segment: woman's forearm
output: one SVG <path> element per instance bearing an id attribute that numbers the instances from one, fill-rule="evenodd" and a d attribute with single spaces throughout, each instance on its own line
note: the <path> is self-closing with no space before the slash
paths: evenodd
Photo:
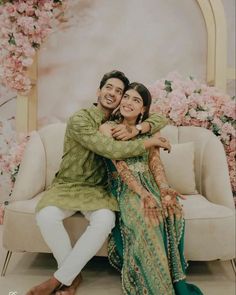
<path id="1" fill-rule="evenodd" d="M 124 183 L 126 183 L 131 190 L 139 195 L 141 195 L 145 190 L 145 189 L 137 180 L 130 169 L 129 168 L 125 161 L 118 161 L 114 163 L 120 176 Z"/>
<path id="2" fill-rule="evenodd" d="M 159 149 L 155 148 L 152 148 L 149 153 L 149 166 L 154 178 L 160 189 L 165 188 L 169 188 L 169 187 L 163 164 L 161 160 L 160 155 Z"/>

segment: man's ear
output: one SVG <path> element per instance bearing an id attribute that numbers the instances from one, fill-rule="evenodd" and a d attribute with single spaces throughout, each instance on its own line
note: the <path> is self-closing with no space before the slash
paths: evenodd
<path id="1" fill-rule="evenodd" d="M 101 88 L 98 88 L 96 93 L 97 97 L 98 98 L 99 98 L 101 90 L 99 89 Z"/>

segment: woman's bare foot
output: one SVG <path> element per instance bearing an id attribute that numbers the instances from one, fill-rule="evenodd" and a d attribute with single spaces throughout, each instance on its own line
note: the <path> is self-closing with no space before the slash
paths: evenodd
<path id="1" fill-rule="evenodd" d="M 77 289 L 81 283 L 82 281 L 82 277 L 81 272 L 74 280 L 71 285 L 72 286 L 63 286 L 63 287 L 59 289 L 61 290 L 56 291 L 55 295 L 75 295 Z"/>
<path id="2" fill-rule="evenodd" d="M 54 277 L 53 277 L 48 280 L 42 283 L 41 284 L 34 287 L 27 292 L 26 295 L 48 295 L 52 294 L 52 293 L 55 289 L 61 285 L 61 283 Z"/>

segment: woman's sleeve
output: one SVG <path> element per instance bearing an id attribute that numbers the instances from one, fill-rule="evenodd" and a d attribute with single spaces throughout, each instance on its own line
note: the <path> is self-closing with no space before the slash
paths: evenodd
<path id="1" fill-rule="evenodd" d="M 125 161 L 113 161 L 114 165 L 115 165 L 118 172 L 122 180 L 129 188 L 131 190 L 139 195 L 145 190 L 143 186 L 139 183 L 135 177 Z"/>
<path id="2" fill-rule="evenodd" d="M 160 189 L 165 188 L 169 188 L 169 187 L 163 164 L 160 157 L 160 153 L 158 148 L 151 148 L 149 154 L 149 167 L 152 173 L 157 184 Z"/>
<path id="3" fill-rule="evenodd" d="M 159 151 L 157 148 L 152 148 L 149 154 L 149 166 L 152 173 L 159 188 L 161 197 L 162 204 L 165 216 L 172 216 L 175 214 L 176 217 L 181 218 L 183 217 L 183 212 L 182 207 L 178 201 L 177 197 L 179 196 L 178 192 L 173 189 L 169 187 L 166 176 L 163 164 L 162 164 Z"/>

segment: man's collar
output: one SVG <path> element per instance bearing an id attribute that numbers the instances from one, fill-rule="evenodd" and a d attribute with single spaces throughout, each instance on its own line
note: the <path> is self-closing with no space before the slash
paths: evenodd
<path id="1" fill-rule="evenodd" d="M 109 118 L 107 118 L 105 112 L 101 109 L 98 107 L 98 103 L 93 103 L 93 106 L 90 108 L 94 111 L 95 115 L 99 116 L 100 122 L 105 123 L 112 115 L 112 112 L 109 117 Z M 102 116 L 102 120 L 101 118 L 100 116 Z"/>
<path id="2" fill-rule="evenodd" d="M 91 113 L 93 114 L 94 118 L 97 123 L 100 123 L 105 121 L 105 115 L 103 111 L 97 107 L 97 103 L 93 103 L 93 105 L 90 109 Z"/>

